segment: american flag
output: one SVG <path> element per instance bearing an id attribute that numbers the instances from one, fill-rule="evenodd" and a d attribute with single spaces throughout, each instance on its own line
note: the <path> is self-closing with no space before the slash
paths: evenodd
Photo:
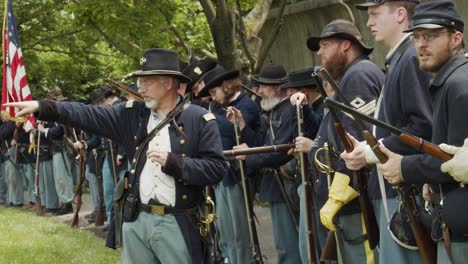
<path id="1" fill-rule="evenodd" d="M 24 119 L 19 119 L 15 117 L 15 109 L 11 107 L 4 107 L 3 104 L 13 102 L 32 101 L 32 96 L 28 84 L 20 43 L 16 26 L 16 20 L 13 12 L 12 5 L 13 0 L 5 0 L 5 12 L 3 28 L 3 75 L 2 98 L 2 102 L 1 113 L 9 116 L 11 120 L 20 121 L 24 121 Z M 28 131 L 35 127 L 35 121 L 33 115 L 30 115 L 24 125 L 25 131 Z"/>

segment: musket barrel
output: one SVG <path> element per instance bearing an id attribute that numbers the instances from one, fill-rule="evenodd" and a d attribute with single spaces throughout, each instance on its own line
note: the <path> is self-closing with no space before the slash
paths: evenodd
<path id="1" fill-rule="evenodd" d="M 286 152 L 295 147 L 295 144 L 290 143 L 292 144 L 284 144 L 268 146 L 258 147 L 247 148 L 243 149 L 231 150 L 227 150 L 223 151 L 223 155 L 226 157 L 231 156 L 246 155 L 263 153 L 280 152 Z"/>

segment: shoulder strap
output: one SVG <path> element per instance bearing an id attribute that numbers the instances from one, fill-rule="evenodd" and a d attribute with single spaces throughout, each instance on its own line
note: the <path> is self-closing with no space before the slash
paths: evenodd
<path id="1" fill-rule="evenodd" d="M 385 62 L 386 69 L 388 74 L 398 62 L 407 49 L 409 48 L 412 43 L 408 40 L 410 39 L 406 39 L 397 49 L 391 58 Z"/>
<path id="2" fill-rule="evenodd" d="M 177 105 L 172 111 L 168 113 L 164 119 L 149 133 L 138 147 L 137 151 L 134 155 L 134 159 L 138 162 L 132 163 L 131 171 L 132 170 L 136 171 L 136 167 L 140 158 L 142 153 L 147 145 L 161 129 L 165 127 L 170 121 L 181 113 L 186 109 L 185 106 L 185 101 L 183 101 Z M 129 182 L 133 184 L 136 177 L 135 178 L 133 173 L 130 177 Z"/>

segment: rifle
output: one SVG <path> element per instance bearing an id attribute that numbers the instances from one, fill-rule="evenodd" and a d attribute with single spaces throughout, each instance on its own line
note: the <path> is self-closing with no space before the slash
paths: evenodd
<path id="1" fill-rule="evenodd" d="M 101 171 L 99 156 L 100 155 L 96 153 L 96 154 L 95 156 L 94 154 L 96 175 L 98 184 L 98 201 L 99 201 L 97 213 L 95 219 L 95 226 L 100 226 L 104 225 L 105 213 L 104 204 L 103 183 L 103 179 Z"/>
<path id="2" fill-rule="evenodd" d="M 108 139 L 110 155 L 111 159 L 112 172 L 114 176 L 114 183 L 117 184 L 118 182 L 118 177 L 116 169 L 116 158 L 115 154 L 112 140 Z"/>
<path id="3" fill-rule="evenodd" d="M 401 185 L 397 186 L 392 186 L 398 193 L 405 208 L 409 219 L 409 223 L 416 240 L 416 242 L 424 263 L 428 264 L 436 263 L 437 259 L 436 254 L 436 248 L 431 238 L 429 233 L 425 231 L 421 223 L 415 214 L 418 212 L 414 196 L 409 192 L 410 188 L 407 188 Z M 388 158 L 379 148 L 379 143 L 366 127 L 358 115 L 352 115 L 357 125 L 362 131 L 364 138 L 369 145 L 376 156 L 382 164 L 387 162 Z M 339 109 L 338 106 L 344 107 L 346 106 L 331 99 L 328 98 L 324 101 L 330 106 Z M 421 146 L 428 145 L 421 141 L 419 145 Z M 333 86 L 333 82 L 329 83 Z"/>
<path id="4" fill-rule="evenodd" d="M 78 170 L 78 184 L 74 199 L 76 203 L 76 209 L 73 217 L 71 226 L 73 227 L 77 227 L 78 226 L 79 218 L 79 212 L 81 208 L 82 202 L 82 187 L 84 179 L 85 168 L 86 164 L 86 151 L 84 147 L 83 146 L 80 150 L 80 160 Z M 82 131 L 80 136 L 80 140 L 84 140 L 84 132 Z M 75 131 L 74 132 L 74 139 L 76 143 L 78 140 Z"/>
<path id="5" fill-rule="evenodd" d="M 367 183 L 370 175 L 367 168 L 363 168 L 357 171 L 353 171 L 353 182 L 357 187 L 359 194 L 358 199 L 363 218 L 363 222 L 366 229 L 367 240 L 371 249 L 373 249 L 379 244 L 379 229 L 374 210 L 367 192 Z M 338 136 L 344 147 L 347 153 L 354 151 L 354 147 L 347 135 L 343 126 L 334 108 L 329 109 L 331 115 L 335 122 L 334 126 Z M 347 101 L 347 99 L 342 93 L 340 89 L 335 85 L 333 80 L 324 67 L 318 72 L 322 73 L 335 91 L 335 92 L 342 100 Z M 325 98 L 327 98 L 326 94 L 318 75 L 315 72 L 313 75 L 318 85 L 319 90 Z"/>
<path id="6" fill-rule="evenodd" d="M 247 222 L 248 226 L 249 236 L 251 251 L 251 263 L 263 264 L 263 261 L 259 243 L 255 222 L 253 216 L 252 200 L 249 186 L 245 172 L 245 164 L 243 160 L 238 160 L 239 166 L 240 168 L 241 180 L 243 191 L 244 204 L 246 212 Z M 240 146 L 240 134 L 239 127 L 237 123 L 237 119 L 235 117 L 234 127 L 236 144 Z"/>
<path id="7" fill-rule="evenodd" d="M 39 175 L 40 167 L 40 157 L 39 159 L 40 153 L 41 134 L 37 129 L 38 134 L 37 149 L 36 157 L 35 172 L 35 189 L 36 209 L 36 215 L 40 216 L 44 216 L 44 211 L 42 207 L 40 195 L 40 190 L 39 186 L 40 174 Z"/>
<path id="8" fill-rule="evenodd" d="M 116 81 L 109 77 L 103 74 L 99 73 L 97 74 L 102 77 L 107 82 L 111 85 L 128 94 L 129 94 L 134 97 L 136 101 L 144 101 L 143 97 L 137 92 L 133 90 L 124 84 L 120 82 Z"/>
<path id="9" fill-rule="evenodd" d="M 302 178 L 302 185 L 304 197 L 304 208 L 302 208 L 304 211 L 304 219 L 306 235 L 306 243 L 308 264 L 317 262 L 317 255 L 315 239 L 315 233 L 314 229 L 315 225 L 315 219 L 313 209 L 309 205 L 309 201 L 312 201 L 313 198 L 312 193 L 312 187 L 310 179 L 308 173 L 308 161 L 306 153 L 300 153 L 299 157 L 301 178 Z M 303 136 L 303 129 L 304 123 L 303 110 L 300 102 L 297 102 L 296 105 L 297 122 L 298 128 L 298 136 Z"/>
<path id="10" fill-rule="evenodd" d="M 414 148 L 415 149 L 432 156 L 444 162 L 450 160 L 454 156 L 447 153 L 442 150 L 436 145 L 419 137 L 406 132 L 396 127 L 382 121 L 366 115 L 361 113 L 353 108 L 343 104 L 331 99 L 327 99 L 326 102 L 328 105 L 339 110 L 352 115 L 356 119 L 360 119 L 365 121 L 371 124 L 385 129 L 391 133 L 399 136 L 401 142 Z"/>
<path id="11" fill-rule="evenodd" d="M 295 148 L 295 144 L 290 143 L 292 144 L 282 144 L 269 146 L 257 147 L 233 150 L 224 150 L 222 154 L 226 157 L 230 156 L 245 155 L 256 154 L 261 153 L 282 152 L 286 152 L 290 150 Z"/>

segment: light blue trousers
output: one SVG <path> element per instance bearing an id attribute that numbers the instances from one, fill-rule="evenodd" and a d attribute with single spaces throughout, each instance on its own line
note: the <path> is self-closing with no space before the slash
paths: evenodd
<path id="1" fill-rule="evenodd" d="M 386 218 L 382 200 L 372 200 L 374 210 L 378 223 L 380 232 L 379 249 L 379 256 L 378 263 L 382 264 L 386 264 L 403 263 L 414 264 L 423 263 L 419 251 L 415 250 L 410 250 L 403 247 L 397 244 L 392 238 L 388 229 L 388 224 Z M 396 198 L 389 198 L 387 200 L 390 217 L 390 219 L 398 204 Z"/>
<path id="2" fill-rule="evenodd" d="M 141 212 L 138 217 L 134 222 L 127 222 L 123 223 L 122 232 L 123 238 L 121 255 L 122 259 L 122 263 L 127 264 L 151 264 L 192 264 L 191 257 L 180 229 L 174 215 L 160 215 Z"/>
<path id="3" fill-rule="evenodd" d="M 41 203 L 45 208 L 52 209 L 58 208 L 59 204 L 59 199 L 56 190 L 54 181 L 53 168 L 52 160 L 45 161 L 41 161 L 39 166 L 40 170 L 39 174 L 40 178 L 39 179 L 39 183 Z"/>
<path id="4" fill-rule="evenodd" d="M 299 250 L 299 241 L 298 232 L 295 227 L 291 216 L 286 204 L 287 203 L 282 202 L 276 203 L 270 201 L 270 211 L 272 219 L 274 239 L 279 262 L 281 264 L 296 264 L 301 262 Z"/>
<path id="5" fill-rule="evenodd" d="M 451 263 L 444 246 L 444 242 L 442 241 L 437 243 L 437 263 L 440 264 L 460 264 L 467 263 L 468 261 L 468 243 L 464 242 L 452 242 L 451 245 L 451 251 L 454 263 Z"/>
<path id="6" fill-rule="evenodd" d="M 93 173 L 91 173 L 88 166 L 86 166 L 86 169 L 85 176 L 89 183 L 89 186 L 93 204 L 93 209 L 96 211 L 99 207 L 98 184 L 96 175 Z"/>
<path id="7" fill-rule="evenodd" d="M 11 161 L 7 160 L 4 164 L 5 168 L 6 181 L 8 190 L 8 203 L 10 203 L 16 205 L 23 204 L 24 202 L 23 184 L 23 180 L 21 176 L 19 174 L 16 167 L 15 166 Z"/>
<path id="8" fill-rule="evenodd" d="M 220 248 L 224 250 L 223 255 L 228 258 L 229 263 L 236 264 L 250 263 L 251 259 L 248 225 L 244 203 L 242 187 L 240 183 L 232 186 L 224 186 L 221 182 L 214 187 L 216 199 L 216 212 L 218 217 L 215 223 L 216 224 L 219 235 Z"/>
<path id="9" fill-rule="evenodd" d="M 28 194 L 29 203 L 30 202 L 35 203 L 35 171 L 32 163 L 20 163 L 19 166 L 20 173 L 23 178 L 24 184 L 25 187 Z"/>
<path id="10" fill-rule="evenodd" d="M 71 171 L 71 162 L 69 157 L 66 151 L 61 152 L 53 153 L 53 172 L 55 183 L 56 192 L 57 192 L 60 203 L 67 203 L 72 202 L 73 198 L 73 181 Z"/>
<path id="11" fill-rule="evenodd" d="M 0 165 L 0 204 L 4 204 L 7 202 L 7 198 L 8 186 L 7 186 L 5 173 L 4 162 L 1 162 Z"/>

